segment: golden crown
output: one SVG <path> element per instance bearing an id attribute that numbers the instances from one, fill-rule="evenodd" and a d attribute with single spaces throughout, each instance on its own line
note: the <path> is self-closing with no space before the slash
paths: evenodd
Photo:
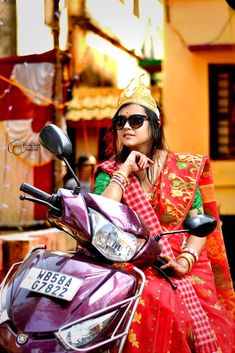
<path id="1" fill-rule="evenodd" d="M 159 117 L 160 113 L 157 107 L 157 105 L 153 97 L 152 97 L 150 89 L 148 89 L 142 81 L 141 76 L 131 80 L 127 87 L 122 91 L 120 96 L 118 100 L 118 109 L 125 104 L 136 103 L 134 104 L 139 104 L 150 109 L 151 110 Z"/>

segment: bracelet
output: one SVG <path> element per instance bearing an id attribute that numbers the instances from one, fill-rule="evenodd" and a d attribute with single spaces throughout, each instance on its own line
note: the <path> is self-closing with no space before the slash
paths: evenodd
<path id="1" fill-rule="evenodd" d="M 117 176 L 113 176 L 111 179 L 111 181 L 115 183 L 121 188 L 123 193 L 125 192 L 125 186 L 123 182 L 124 181 L 120 179 L 122 178 L 118 178 Z"/>
<path id="2" fill-rule="evenodd" d="M 124 179 L 122 180 L 124 180 L 126 185 L 124 186 L 126 186 L 130 185 L 130 181 L 129 181 L 128 177 L 121 172 L 119 171 L 115 171 L 113 174 L 113 176 L 118 176 L 122 178 Z"/>
<path id="3" fill-rule="evenodd" d="M 126 186 L 126 182 L 124 178 L 122 177 L 124 176 L 119 175 L 114 173 L 111 179 L 111 182 L 113 180 L 117 180 L 122 184 L 125 189 Z"/>
<path id="4" fill-rule="evenodd" d="M 182 249 L 182 253 L 187 253 L 191 254 L 194 258 L 196 263 L 198 261 L 199 255 L 198 253 L 195 249 L 186 247 Z"/>
<path id="5" fill-rule="evenodd" d="M 181 253 L 177 258 L 177 260 L 181 258 L 184 258 L 188 263 L 189 267 L 187 271 L 188 274 L 191 271 L 195 261 L 194 262 L 194 257 L 189 255 L 192 255 L 188 253 Z"/>
<path id="6" fill-rule="evenodd" d="M 182 254 L 178 256 L 177 259 L 177 260 L 181 258 L 184 258 L 188 263 L 188 268 L 187 273 L 188 273 L 192 270 L 193 264 L 191 260 L 190 262 L 190 259 L 184 255 Z"/>

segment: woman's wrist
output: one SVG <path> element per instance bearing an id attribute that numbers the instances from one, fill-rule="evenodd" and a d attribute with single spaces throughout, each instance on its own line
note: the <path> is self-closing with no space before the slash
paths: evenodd
<path id="1" fill-rule="evenodd" d="M 179 266 L 180 266 L 180 271 L 177 272 L 178 275 L 182 276 L 186 275 L 189 271 L 189 264 L 187 260 L 182 258 L 178 259 L 180 260 L 176 259 L 178 260 L 176 261 Z"/>
<path id="2" fill-rule="evenodd" d="M 123 193 L 124 193 L 126 185 L 126 184 L 123 179 L 118 176 L 119 175 L 114 175 L 113 177 L 112 175 L 111 182 L 118 185 L 122 192 Z"/>
<path id="3" fill-rule="evenodd" d="M 131 166 L 126 166 L 123 164 L 118 170 L 118 172 L 122 173 L 124 176 L 128 178 L 132 171 L 130 167 Z"/>
<path id="4" fill-rule="evenodd" d="M 119 203 L 122 198 L 122 194 L 123 196 L 124 189 L 121 185 L 120 183 L 116 182 L 115 181 L 111 179 L 110 184 L 108 186 L 101 195 L 112 199 L 118 201 Z"/>
<path id="5" fill-rule="evenodd" d="M 191 254 L 194 258 L 195 262 L 197 262 L 199 257 L 199 253 L 193 248 L 191 247 L 187 247 L 187 246 L 183 248 L 181 253 L 187 253 Z"/>
<path id="6" fill-rule="evenodd" d="M 186 273 L 184 274 L 191 272 L 192 269 L 195 263 L 195 259 L 193 255 L 187 252 L 181 252 L 181 253 L 177 258 L 177 263 L 186 269 Z"/>

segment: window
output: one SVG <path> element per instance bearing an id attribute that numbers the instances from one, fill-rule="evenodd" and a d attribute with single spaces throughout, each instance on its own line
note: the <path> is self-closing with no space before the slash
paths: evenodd
<path id="1" fill-rule="evenodd" d="M 209 83 L 210 105 L 210 157 L 215 160 L 228 159 L 235 159 L 235 65 L 221 65 L 211 64 L 209 67 Z"/>

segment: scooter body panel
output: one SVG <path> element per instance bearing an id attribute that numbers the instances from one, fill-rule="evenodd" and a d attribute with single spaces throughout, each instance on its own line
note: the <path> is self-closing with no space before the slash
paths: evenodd
<path id="1" fill-rule="evenodd" d="M 27 332 L 46 332 L 57 331 L 60 327 L 87 315 L 124 299 L 133 294 L 136 284 L 136 279 L 132 276 L 108 265 L 100 264 L 96 261 L 83 255 L 79 254 L 60 253 L 49 251 L 40 251 L 31 255 L 27 260 L 20 268 L 9 285 L 7 299 L 7 309 L 9 318 L 20 331 Z M 20 287 L 21 282 L 31 267 L 42 268 L 83 279 L 82 285 L 74 297 L 72 301 L 68 302 L 57 298 L 36 293 Z"/>
<path id="2" fill-rule="evenodd" d="M 112 223 L 122 230 L 130 233 L 135 234 L 136 237 L 140 236 L 146 238 L 150 235 L 147 227 L 137 214 L 126 205 L 96 194 L 87 193 L 83 195 L 87 206 L 93 208 L 104 216 Z"/>

